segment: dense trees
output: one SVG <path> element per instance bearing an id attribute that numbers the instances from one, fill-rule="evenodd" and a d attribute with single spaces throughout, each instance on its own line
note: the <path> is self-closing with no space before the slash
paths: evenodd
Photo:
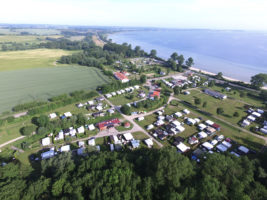
<path id="1" fill-rule="evenodd" d="M 121 110 L 122 113 L 126 115 L 130 115 L 131 114 L 131 110 L 129 106 L 125 104 L 125 105 L 122 106 L 120 110 Z"/>
<path id="2" fill-rule="evenodd" d="M 150 52 L 150 57 L 155 58 L 156 58 L 157 54 L 157 51 L 154 49 L 153 48 Z"/>
<path id="3" fill-rule="evenodd" d="M 192 57 L 189 57 L 186 62 L 186 66 L 188 67 L 192 67 L 193 64 L 194 66 L 194 61 Z"/>
<path id="4" fill-rule="evenodd" d="M 32 169 L 23 167 L 18 163 L 12 162 L 0 168 L 0 199 L 99 199 L 126 200 L 135 199 L 139 200 L 166 199 L 210 200 L 237 199 L 244 199 L 265 200 L 267 197 L 267 191 L 264 185 L 266 182 L 266 176 L 262 176 L 266 170 L 266 159 L 254 160 L 250 160 L 246 157 L 237 158 L 229 155 L 224 155 L 215 153 L 208 155 L 206 160 L 197 165 L 191 161 L 185 156 L 177 153 L 175 149 L 167 148 L 158 150 L 140 149 L 135 151 L 91 153 L 90 156 L 73 159 L 70 153 L 63 153 L 51 159 L 42 161 L 41 163 L 35 163 L 36 169 Z"/>
<path id="5" fill-rule="evenodd" d="M 252 85 L 253 86 L 258 89 L 262 87 L 263 86 L 265 85 L 263 84 L 267 84 L 267 74 L 261 73 L 256 75 L 252 77 L 251 76 L 251 81 L 250 81 Z"/>

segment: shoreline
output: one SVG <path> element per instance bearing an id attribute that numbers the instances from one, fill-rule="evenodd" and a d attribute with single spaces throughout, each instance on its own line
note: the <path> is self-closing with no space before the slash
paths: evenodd
<path id="1" fill-rule="evenodd" d="M 213 75 L 211 76 L 217 75 L 217 74 L 204 70 L 202 70 L 198 68 L 194 67 L 190 67 L 189 69 L 193 71 L 200 72 L 207 75 Z M 223 76 L 224 79 L 229 81 L 238 82 L 243 82 L 247 84 L 251 84 L 249 82 L 245 82 L 240 80 L 225 76 Z M 260 89 L 262 89 L 267 90 L 267 86 L 265 86 Z"/>

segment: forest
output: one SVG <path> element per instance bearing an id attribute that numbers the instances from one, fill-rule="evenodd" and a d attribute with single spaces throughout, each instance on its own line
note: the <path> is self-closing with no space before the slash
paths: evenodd
<path id="1" fill-rule="evenodd" d="M 246 200 L 250 199 L 257 200 L 263 200 L 267 199 L 267 188 L 266 190 L 267 178 L 266 170 L 267 162 L 266 155 L 260 155 L 258 159 L 249 159 L 245 156 L 240 158 L 235 157 L 229 154 L 213 154 L 207 155 L 206 160 L 200 163 L 196 163 L 190 160 L 187 156 L 177 153 L 175 149 L 169 148 L 164 148 L 159 150 L 153 149 L 140 149 L 135 151 L 113 152 L 98 152 L 88 151 L 89 156 L 74 156 L 70 153 L 63 153 L 51 159 L 32 163 L 32 167 L 24 166 L 14 160 L 5 165 L 0 168 L 0 199 L 100 199 L 128 200 L 133 199 L 140 200 L 161 199 L 180 200 L 184 199 L 197 200 L 219 200 L 227 199 Z"/>

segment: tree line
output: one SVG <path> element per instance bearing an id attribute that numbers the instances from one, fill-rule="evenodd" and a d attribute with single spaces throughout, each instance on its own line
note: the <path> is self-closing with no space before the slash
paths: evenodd
<path id="1" fill-rule="evenodd" d="M 171 148 L 164 148 L 159 150 L 153 149 L 141 149 L 133 151 L 127 150 L 123 152 L 108 152 L 90 153 L 90 156 L 82 157 L 72 157 L 72 153 L 63 153 L 55 157 L 48 160 L 44 160 L 40 163 L 36 163 L 31 167 L 26 167 L 15 161 L 11 162 L 4 166 L 0 166 L 0 199 L 77 199 L 81 200 L 85 199 L 126 200 L 160 200 L 164 199 L 171 200 L 225 200 L 230 199 L 247 200 L 251 199 L 256 200 L 263 200 L 267 199 L 267 192 L 266 155 L 262 155 L 260 159 L 250 160 L 246 157 L 237 158 L 229 154 L 220 154 L 216 153 L 207 155 L 206 160 L 197 164 L 193 161 L 189 160 L 186 156 L 177 153 L 175 149 Z"/>

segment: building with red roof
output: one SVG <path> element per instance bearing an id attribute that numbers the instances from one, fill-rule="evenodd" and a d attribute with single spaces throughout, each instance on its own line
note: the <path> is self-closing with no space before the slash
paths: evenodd
<path id="1" fill-rule="evenodd" d="M 100 132 L 101 130 L 105 130 L 109 128 L 113 127 L 120 124 L 120 120 L 117 118 L 113 118 L 115 119 L 108 120 L 101 122 L 100 122 L 95 125 L 99 128 Z"/>
<path id="2" fill-rule="evenodd" d="M 128 77 L 123 73 L 119 72 L 115 72 L 114 74 L 115 78 L 119 80 L 123 83 L 125 83 L 129 81 Z"/>
<path id="3" fill-rule="evenodd" d="M 211 126 L 218 131 L 220 131 L 220 125 L 219 125 L 215 123 Z"/>

